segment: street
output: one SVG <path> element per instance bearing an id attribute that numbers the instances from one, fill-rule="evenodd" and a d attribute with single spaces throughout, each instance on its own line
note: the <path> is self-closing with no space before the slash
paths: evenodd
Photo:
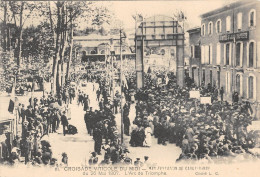
<path id="1" fill-rule="evenodd" d="M 63 136 L 61 128 L 59 130 L 57 134 L 50 134 L 48 138 L 52 146 L 52 149 L 54 153 L 54 157 L 58 158 L 58 162 L 61 157 L 62 152 L 67 152 L 69 159 L 69 165 L 73 166 L 76 165 L 88 165 L 88 160 L 91 154 L 89 153 L 93 152 L 94 142 L 92 138 L 87 132 L 84 120 L 84 114 L 83 107 L 77 105 L 76 100 L 70 105 L 71 111 L 71 120 L 69 120 L 69 123 L 77 127 L 79 133 L 74 135 L 69 135 Z M 173 164 L 176 160 L 181 152 L 181 149 L 174 144 L 169 144 L 165 146 L 157 144 L 157 139 L 152 138 L 152 145 L 150 148 L 144 147 L 131 147 L 129 144 L 130 136 L 124 135 L 124 142 L 130 152 L 128 156 L 134 160 L 141 157 L 142 161 L 144 156 L 149 156 L 152 163 L 156 163 L 161 165 L 166 164 Z M 96 94 L 93 90 L 92 84 L 88 82 L 87 89 L 90 99 L 90 106 L 93 107 L 93 110 L 98 109 L 98 105 L 96 99 Z M 135 106 L 136 105 L 132 104 L 129 116 L 131 124 L 135 117 Z M 121 125 L 120 127 L 121 119 L 120 114 L 116 114 L 116 120 L 119 132 L 121 132 Z M 99 156 L 99 161 L 103 160 L 104 150 L 101 151 L 102 155 Z"/>
<path id="2" fill-rule="evenodd" d="M 52 147 L 53 157 L 57 159 L 59 163 L 62 157 L 61 153 L 66 152 L 68 155 L 69 161 L 69 165 L 74 166 L 82 166 L 88 165 L 88 160 L 94 148 L 94 141 L 92 137 L 87 132 L 86 126 L 84 120 L 84 115 L 83 106 L 77 104 L 76 98 L 69 106 L 71 110 L 71 120 L 69 120 L 69 124 L 76 126 L 78 130 L 78 133 L 74 135 L 69 135 L 63 136 L 62 130 L 62 126 L 58 129 L 57 133 L 50 133 L 49 135 L 45 135 L 41 140 L 48 140 Z M 131 137 L 124 135 L 124 146 L 126 146 L 130 152 L 128 155 L 133 161 L 137 158 L 143 160 L 144 156 L 148 156 L 151 162 L 162 165 L 165 164 L 174 164 L 176 160 L 181 152 L 181 149 L 174 144 L 160 145 L 157 144 L 157 139 L 152 137 L 152 147 L 131 147 L 129 143 Z M 90 100 L 90 106 L 94 109 L 92 110 L 99 109 L 95 91 L 93 91 L 93 84 L 88 82 L 86 90 L 89 96 Z M 6 96 L 2 96 L 0 105 L 2 110 L 7 111 L 10 97 Z M 29 104 L 28 100 L 32 94 L 28 94 L 27 96 L 18 96 L 18 102 L 21 102 L 27 106 Z M 130 110 L 129 116 L 131 125 L 135 117 L 135 104 L 132 104 Z M 121 121 L 120 110 L 119 113 L 115 115 L 118 129 L 121 133 Z M 99 157 L 99 161 L 103 160 L 104 155 L 104 151 L 103 149 Z M 39 98 L 42 96 L 42 92 L 37 92 L 33 95 Z M 18 134 L 22 133 L 21 132 L 21 124 L 18 124 Z M 94 86 L 97 88 L 97 84 Z"/>

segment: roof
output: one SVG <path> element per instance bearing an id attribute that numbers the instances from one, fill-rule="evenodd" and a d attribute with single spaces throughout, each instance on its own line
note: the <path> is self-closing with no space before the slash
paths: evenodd
<path id="1" fill-rule="evenodd" d="M 251 0 L 248 0 L 244 1 L 239 1 L 226 5 L 222 7 L 208 12 L 201 15 L 200 16 L 201 18 L 205 18 L 213 15 L 216 14 L 232 9 L 233 9 L 240 6 L 254 2 L 258 2 L 256 1 Z"/>
<path id="2" fill-rule="evenodd" d="M 201 27 L 197 26 L 192 28 L 191 28 L 188 30 L 187 31 L 188 33 L 192 33 L 199 32 L 201 31 Z"/>
<path id="3" fill-rule="evenodd" d="M 79 41 L 83 40 L 84 41 L 92 41 L 90 40 L 99 41 L 108 40 L 112 38 L 115 40 L 116 39 L 120 40 L 119 39 L 119 36 L 114 35 L 104 36 L 96 34 L 89 34 L 91 35 L 83 36 L 76 36 L 72 37 L 75 39 L 73 40 Z"/>

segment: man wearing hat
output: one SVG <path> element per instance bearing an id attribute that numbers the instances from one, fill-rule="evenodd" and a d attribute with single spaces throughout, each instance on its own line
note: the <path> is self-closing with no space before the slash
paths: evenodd
<path id="1" fill-rule="evenodd" d="M 95 142 L 94 147 L 95 151 L 99 156 L 101 153 L 102 137 L 102 133 L 101 126 L 100 126 L 97 124 L 93 131 L 93 138 Z"/>
<path id="2" fill-rule="evenodd" d="M 140 158 L 136 158 L 136 161 L 134 163 L 135 166 L 139 167 L 143 166 L 143 162 L 140 161 Z"/>
<path id="3" fill-rule="evenodd" d="M 98 157 L 96 156 L 96 152 L 92 152 L 91 155 L 91 156 L 89 160 L 89 165 L 94 165 L 98 163 Z"/>
<path id="4" fill-rule="evenodd" d="M 66 132 L 66 128 L 68 131 L 68 120 L 66 116 L 66 112 L 64 110 L 63 113 L 61 117 L 61 121 L 63 128 L 63 133 L 65 137 Z"/>

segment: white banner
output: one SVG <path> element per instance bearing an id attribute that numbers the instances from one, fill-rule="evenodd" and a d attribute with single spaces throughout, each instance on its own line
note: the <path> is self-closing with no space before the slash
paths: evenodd
<path id="1" fill-rule="evenodd" d="M 211 104 L 211 97 L 201 97 L 200 100 L 201 104 Z"/>
<path id="2" fill-rule="evenodd" d="M 190 98 L 200 98 L 200 91 L 190 91 Z"/>

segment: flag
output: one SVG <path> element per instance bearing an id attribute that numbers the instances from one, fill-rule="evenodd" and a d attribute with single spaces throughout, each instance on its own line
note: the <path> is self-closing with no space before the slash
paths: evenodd
<path id="1" fill-rule="evenodd" d="M 136 22 L 142 22 L 143 21 L 143 17 L 142 14 L 137 14 L 132 16 Z"/>
<path id="2" fill-rule="evenodd" d="M 34 93 L 35 87 L 35 83 L 33 80 L 32 87 L 31 96 L 31 100 L 30 104 L 33 108 L 34 110 Z"/>
<path id="3" fill-rule="evenodd" d="M 174 15 L 175 19 L 179 21 L 180 22 L 184 22 L 182 21 L 187 20 L 187 18 L 184 13 L 183 11 L 179 11 L 175 14 Z"/>
<path id="4" fill-rule="evenodd" d="M 13 113 L 15 105 L 15 94 L 16 80 L 13 84 L 12 88 L 11 97 L 9 102 L 8 111 L 11 113 Z"/>

